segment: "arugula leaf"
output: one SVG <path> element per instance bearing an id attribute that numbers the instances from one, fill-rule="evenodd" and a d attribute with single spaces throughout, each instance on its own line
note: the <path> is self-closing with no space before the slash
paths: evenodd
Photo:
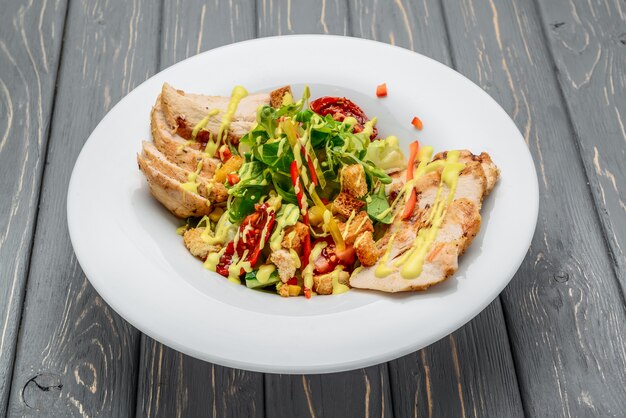
<path id="1" fill-rule="evenodd" d="M 382 185 L 376 193 L 372 193 L 366 197 L 366 210 L 369 216 L 375 220 L 389 225 L 392 221 L 392 216 L 391 211 L 388 211 L 389 207 L 390 207 L 385 194 L 384 188 Z"/>
<path id="2" fill-rule="evenodd" d="M 255 158 L 267 165 L 275 169 L 285 172 L 289 172 L 290 163 L 294 160 L 293 152 L 286 137 L 276 140 L 267 142 L 254 148 L 253 151 Z"/>

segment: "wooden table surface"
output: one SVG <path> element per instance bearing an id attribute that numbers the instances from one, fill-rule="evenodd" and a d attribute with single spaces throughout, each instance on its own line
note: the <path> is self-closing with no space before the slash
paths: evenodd
<path id="1" fill-rule="evenodd" d="M 626 256 L 626 2 L 622 0 L 284 0 L 130 1 L 94 0 L 4 0 L 0 10 L 0 415 L 45 417 L 208 416 L 268 417 L 431 416 L 542 416 L 549 417 L 624 416 L 626 412 Z M 87 281 L 74 255 L 66 225 L 66 192 L 73 164 L 89 133 L 118 100 L 154 73 L 186 57 L 225 44 L 252 38 L 293 33 L 330 33 L 375 39 L 414 50 L 455 68 L 493 96 L 516 122 L 533 154 L 539 178 L 541 205 L 536 233 L 526 259 L 508 287 L 483 313 L 458 331 L 427 348 L 388 363 L 356 371 L 328 375 L 294 376 L 253 373 L 205 363 L 177 352 L 141 334 L 107 306 Z M 364 62 L 377 57 L 356 57 Z"/>

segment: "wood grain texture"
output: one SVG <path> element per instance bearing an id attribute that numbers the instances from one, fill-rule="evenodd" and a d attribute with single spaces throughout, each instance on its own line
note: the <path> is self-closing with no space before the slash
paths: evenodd
<path id="1" fill-rule="evenodd" d="M 373 417 L 389 417 L 393 416 L 389 387 L 387 366 L 383 365 L 348 372 L 323 375 L 303 375 L 299 376 L 277 375 L 266 375 L 266 408 L 268 417 L 335 417 L 339 418 L 352 416 Z"/>
<path id="2" fill-rule="evenodd" d="M 269 417 L 306 417 L 387 416 L 391 416 L 392 410 L 387 368 L 385 364 L 345 373 L 325 375 L 294 376 L 269 374 L 265 375 L 266 411 Z M 344 1 L 334 1 L 310 2 L 305 0 L 284 2 L 280 1 L 263 0 L 257 2 L 257 8 L 260 36 L 305 33 L 321 33 L 348 34 L 348 4 Z"/>
<path id="3" fill-rule="evenodd" d="M 142 340 L 142 359 L 139 371 L 139 386 L 137 404 L 137 416 L 155 417 L 264 417 L 263 375 L 210 364 L 185 355 L 144 336 Z"/>
<path id="4" fill-rule="evenodd" d="M 263 375 L 210 364 L 182 354 L 142 334 L 137 400 L 137 416 L 156 417 L 207 417 L 251 417 L 262 416 L 264 412 Z M 226 44 L 252 38 L 256 35 L 255 5 L 253 1 L 241 0 L 226 2 L 195 0 L 197 1 L 164 1 L 162 24 L 162 39 L 160 47 L 160 67 L 164 68 L 197 53 Z M 224 80 L 234 84 L 236 80 Z"/>
<path id="5" fill-rule="evenodd" d="M 555 61 L 559 82 L 565 98 L 581 152 L 582 158 L 608 242 L 612 252 L 614 267 L 624 289 L 626 285 L 626 79 L 626 2 L 609 0 L 593 1 L 571 0 L 567 2 L 539 2 L 545 32 Z"/>
<path id="6" fill-rule="evenodd" d="M 389 363 L 391 387 L 395 416 L 502 416 L 510 417 L 523 415 L 522 406 L 500 301 L 496 300 L 480 315 L 468 324 L 450 336 L 418 352 Z M 414 50 L 448 65 L 452 64 L 441 6 L 438 1 L 430 0 L 415 2 L 402 1 L 386 2 L 376 0 L 352 0 L 349 8 L 357 14 L 351 19 L 353 35 L 390 43 Z"/>
<path id="7" fill-rule="evenodd" d="M 74 161 L 90 132 L 116 101 L 156 70 L 156 37 L 160 10 L 149 6 L 147 1 L 136 0 L 131 2 L 75 1 L 70 4 L 62 51 L 61 65 L 45 170 L 35 239 L 9 403 L 9 416 L 39 416 L 43 417 L 98 416 L 122 417 L 131 415 L 135 412 L 136 373 L 139 337 L 138 332 L 111 310 L 89 285 L 74 256 L 66 227 L 66 198 L 68 182 Z"/>
<path id="8" fill-rule="evenodd" d="M 257 0 L 258 37 L 294 34 L 303 34 L 310 33 L 348 35 L 348 6 L 346 0 L 321 0 L 317 1 L 303 0 Z"/>
<path id="9" fill-rule="evenodd" d="M 66 7 L 65 0 L 46 0 L 41 2 L 8 2 L 2 6 L 2 23 L 0 27 L 0 175 L 0 285 L 0 416 L 6 411 L 18 331 L 33 239 L 35 221 L 53 101 L 54 85 L 57 73 Z"/>
<path id="10" fill-rule="evenodd" d="M 538 224 L 529 255 L 501 297 L 507 321 L 525 412 L 532 416 L 620 416 L 626 409 L 626 393 L 623 389 L 626 373 L 624 335 L 626 328 L 623 302 L 591 198 L 581 160 L 546 45 L 537 11 L 532 2 L 519 0 L 487 1 L 466 0 L 462 2 L 446 0 L 444 6 L 455 63 L 460 71 L 478 84 L 496 99 L 516 122 L 533 154 L 539 178 L 541 204 Z"/>

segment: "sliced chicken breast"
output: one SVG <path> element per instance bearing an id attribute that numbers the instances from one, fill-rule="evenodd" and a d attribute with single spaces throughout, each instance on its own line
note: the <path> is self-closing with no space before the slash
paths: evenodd
<path id="1" fill-rule="evenodd" d="M 166 175 L 152 166 L 149 160 L 143 155 L 138 155 L 137 158 L 140 170 L 144 173 L 148 182 L 149 188 L 153 196 L 169 210 L 173 214 L 180 218 L 186 218 L 192 216 L 201 216 L 208 215 L 211 209 L 209 200 L 197 194 L 187 191 L 182 187 L 182 183 Z"/>
<path id="2" fill-rule="evenodd" d="M 196 170 L 199 162 L 202 161 L 202 168 L 198 175 L 208 179 L 212 178 L 219 163 L 218 159 L 209 157 L 208 155 L 201 151 L 201 144 L 194 141 L 188 141 L 174 133 L 170 129 L 163 113 L 161 100 L 159 96 L 151 112 L 151 130 L 154 143 L 160 152 L 163 153 L 168 160 L 184 169 L 192 171 Z"/>
<path id="3" fill-rule="evenodd" d="M 416 183 L 418 200 L 413 213 L 407 220 L 396 220 L 377 245 L 382 256 L 375 265 L 365 268 L 350 279 L 351 287 L 394 292 L 417 290 L 423 290 L 450 277 L 458 268 L 458 258 L 468 247 L 479 230 L 481 221 L 480 210 L 483 198 L 487 195 L 497 180 L 498 172 L 488 155 L 475 156 L 468 152 L 462 151 L 459 160 L 466 164 L 458 179 L 457 186 L 453 201 L 448 206 L 439 231 L 424 260 L 421 273 L 415 279 L 405 279 L 400 272 L 403 264 L 395 265 L 406 251 L 410 250 L 422 228 L 429 227 L 434 204 L 441 179 L 441 170 L 432 172 L 420 177 Z M 383 277 L 376 277 L 376 269 L 382 264 L 392 269 L 391 273 Z M 441 198 L 446 199 L 450 191 L 444 183 L 441 192 Z M 446 158 L 446 153 L 436 155 L 435 159 Z M 386 260 L 382 254 L 388 250 Z M 399 207 L 397 211 L 403 211 L 403 207 Z"/>
<path id="4" fill-rule="evenodd" d="M 162 87 L 161 98 L 165 117 L 169 126 L 185 139 L 190 139 L 193 128 L 213 109 L 218 109 L 219 113 L 210 119 L 204 129 L 214 135 L 218 134 L 222 119 L 230 101 L 230 97 L 212 96 L 186 93 L 166 83 Z M 285 93 L 291 91 L 287 86 L 270 93 L 251 94 L 241 100 L 232 119 L 228 133 L 229 138 L 236 142 L 256 125 L 256 113 L 259 106 L 278 103 L 278 95 L 280 95 L 280 101 Z"/>

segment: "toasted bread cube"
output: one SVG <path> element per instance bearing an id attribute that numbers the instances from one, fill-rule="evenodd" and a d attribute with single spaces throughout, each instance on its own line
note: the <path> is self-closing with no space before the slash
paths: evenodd
<path id="1" fill-rule="evenodd" d="M 332 294 L 333 290 L 333 275 L 337 273 L 334 272 L 321 275 L 313 276 L 313 289 L 317 294 L 322 295 L 328 295 Z M 349 283 L 350 273 L 341 270 L 338 274 L 339 276 L 337 281 L 341 284 L 348 285 Z"/>
<path id="2" fill-rule="evenodd" d="M 346 219 L 350 216 L 353 211 L 357 213 L 361 211 L 361 210 L 365 204 L 365 202 L 354 197 L 346 192 L 341 191 L 338 195 L 332 204 L 332 210 L 333 214 L 339 215 Z"/>
<path id="3" fill-rule="evenodd" d="M 302 246 L 309 232 L 309 228 L 304 224 L 298 221 L 294 226 L 286 228 L 282 242 L 281 241 L 281 246 L 286 249 L 292 249 L 298 253 L 299 253 Z"/>
<path id="4" fill-rule="evenodd" d="M 351 220 L 349 224 L 345 223 L 339 223 L 338 226 L 341 232 L 345 242 L 347 246 L 353 245 L 356 239 L 363 233 L 368 231 L 373 233 L 374 229 L 373 224 L 369 217 L 365 211 L 361 211 Z M 348 229 L 346 232 L 346 226 L 347 225 Z"/>
<path id="5" fill-rule="evenodd" d="M 296 270 L 299 266 L 294 259 L 288 250 L 280 249 L 271 253 L 270 257 L 270 261 L 276 265 L 280 279 L 284 283 L 293 277 L 294 277 Z"/>
<path id="6" fill-rule="evenodd" d="M 276 108 L 280 108 L 282 105 L 284 96 L 288 93 L 292 96 L 292 92 L 290 86 L 286 86 L 279 88 L 270 92 L 270 106 Z"/>
<path id="7" fill-rule="evenodd" d="M 221 250 L 221 246 L 209 244 L 204 241 L 201 236 L 205 229 L 203 226 L 198 228 L 193 228 L 186 231 L 183 235 L 183 239 L 185 247 L 191 252 L 191 254 L 204 260 L 206 259 L 209 253 L 216 253 Z"/>
<path id="8" fill-rule="evenodd" d="M 367 231 L 362 234 L 355 240 L 354 245 L 356 252 L 357 257 L 363 266 L 370 266 L 374 265 L 379 260 L 380 252 L 376 245 L 371 231 Z"/>
<path id="9" fill-rule="evenodd" d="M 361 164 L 355 164 L 344 167 L 341 173 L 342 186 L 342 190 L 348 193 L 355 198 L 360 198 L 366 195 L 368 191 L 364 169 Z"/>

